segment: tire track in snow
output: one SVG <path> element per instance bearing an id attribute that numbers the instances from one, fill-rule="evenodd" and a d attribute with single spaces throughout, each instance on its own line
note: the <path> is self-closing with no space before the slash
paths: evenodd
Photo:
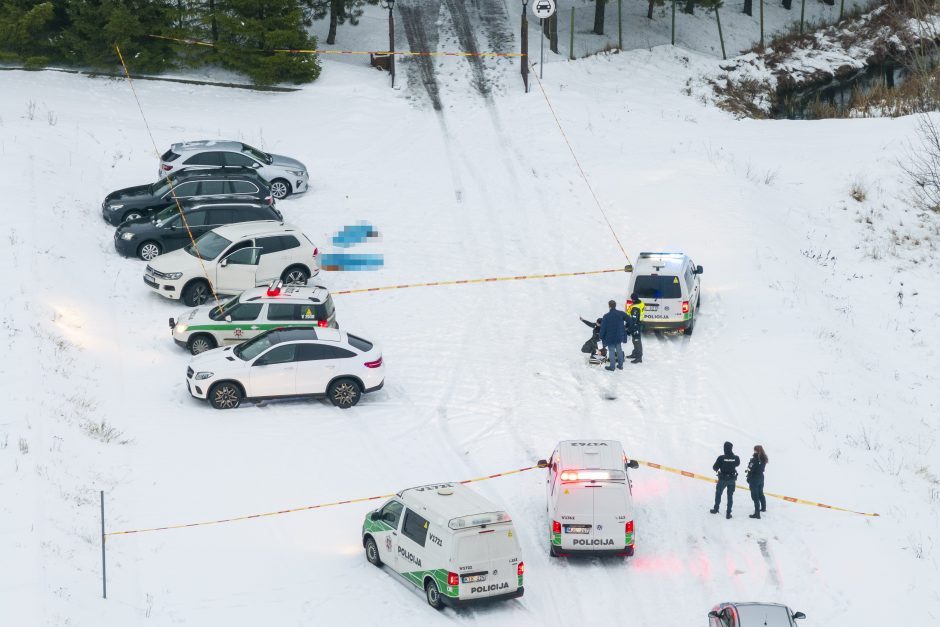
<path id="1" fill-rule="evenodd" d="M 436 28 L 437 18 L 431 17 L 427 6 L 423 4 L 414 4 L 401 2 L 398 7 L 410 52 L 422 52 L 436 50 L 438 41 L 438 36 Z M 442 112 L 442 105 L 440 97 L 440 88 L 437 80 L 435 62 L 431 56 L 412 56 L 408 60 L 409 77 L 423 85 L 435 111 Z M 429 26 L 433 27 L 433 36 L 429 34 Z"/>

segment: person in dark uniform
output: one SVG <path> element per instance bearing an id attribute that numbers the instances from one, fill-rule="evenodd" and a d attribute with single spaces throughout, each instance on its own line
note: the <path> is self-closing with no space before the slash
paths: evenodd
<path id="1" fill-rule="evenodd" d="M 583 344 L 582 348 L 582 352 L 590 354 L 590 363 L 601 363 L 606 352 L 603 348 L 600 356 L 598 350 L 599 335 L 602 319 L 598 318 L 594 323 L 579 317 L 582 323 L 583 323 L 592 329 L 592 337 Z"/>
<path id="2" fill-rule="evenodd" d="M 645 308 L 645 303 L 641 301 L 637 294 L 633 293 L 631 296 L 631 303 L 628 307 L 627 313 L 629 317 L 627 321 L 627 333 L 632 340 L 633 352 L 625 358 L 631 359 L 631 363 L 642 363 L 643 350 L 642 343 L 642 321 Z"/>
<path id="3" fill-rule="evenodd" d="M 732 518 L 731 512 L 733 504 L 733 495 L 735 488 L 735 482 L 738 475 L 737 468 L 740 464 L 740 458 L 733 453 L 733 443 L 725 441 L 724 446 L 724 453 L 717 458 L 713 466 L 713 470 L 717 473 L 718 479 L 716 490 L 714 507 L 709 511 L 714 514 L 719 512 L 722 494 L 723 491 L 727 490 L 727 502 L 726 519 Z"/>
<path id="4" fill-rule="evenodd" d="M 754 454 L 750 460 L 746 472 L 747 482 L 749 486 L 751 497 L 755 507 L 755 512 L 748 517 L 755 519 L 761 519 L 760 513 L 766 511 L 766 499 L 763 492 L 764 482 L 764 472 L 769 459 L 761 444 L 754 447 Z"/>

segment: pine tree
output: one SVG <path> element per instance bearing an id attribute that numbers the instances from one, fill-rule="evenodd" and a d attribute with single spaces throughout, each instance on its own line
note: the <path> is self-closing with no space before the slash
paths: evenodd
<path id="1" fill-rule="evenodd" d="M 302 0 L 306 15 L 306 22 L 308 26 L 313 20 L 320 20 L 329 15 L 329 23 L 326 43 L 332 45 L 336 43 L 337 26 L 348 22 L 352 25 L 358 25 L 359 19 L 363 13 L 365 4 L 374 5 L 380 4 L 380 0 Z"/>
<path id="2" fill-rule="evenodd" d="M 27 61 L 27 66 L 38 67 L 44 65 L 57 57 L 56 42 L 57 35 L 61 30 L 64 17 L 61 6 L 57 7 L 55 2 L 37 2 L 26 0 L 3 0 L 0 4 L 0 51 L 5 57 Z"/>
<path id="3" fill-rule="evenodd" d="M 321 69 L 316 55 L 273 52 L 277 49 L 314 49 L 317 41 L 305 32 L 303 11 L 298 0 L 215 0 L 216 21 L 218 25 L 217 59 L 226 67 L 245 73 L 256 83 L 267 84 L 282 82 L 300 83 L 314 81 L 319 75 Z"/>

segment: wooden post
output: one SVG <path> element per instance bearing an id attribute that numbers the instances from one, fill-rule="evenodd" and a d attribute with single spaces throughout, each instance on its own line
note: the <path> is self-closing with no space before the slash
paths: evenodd
<path id="1" fill-rule="evenodd" d="M 394 16 L 393 11 L 394 7 L 394 3 L 390 1 L 389 6 L 389 50 L 390 54 L 389 61 L 389 66 L 391 77 L 391 85 L 394 89 L 396 76 L 395 57 L 394 24 Z"/>
<path id="2" fill-rule="evenodd" d="M 622 0 L 618 0 L 618 47 L 622 52 L 623 48 L 623 41 L 622 18 Z"/>
<path id="3" fill-rule="evenodd" d="M 676 0 L 672 0 L 672 31 L 671 44 L 675 45 L 676 21 Z"/>
<path id="4" fill-rule="evenodd" d="M 575 60 L 574 39 L 575 8 L 573 5 L 571 8 L 570 34 L 569 47 L 569 56 L 570 60 Z"/>
<path id="5" fill-rule="evenodd" d="M 528 62 L 528 35 L 527 12 L 527 1 L 523 0 L 521 19 L 521 72 L 524 84 L 525 91 L 527 94 L 529 90 L 528 71 L 529 73 Z"/>
<path id="6" fill-rule="evenodd" d="M 719 13 L 717 5 L 715 9 L 718 32 L 720 40 L 723 60 L 727 59 L 726 55 L 725 48 Z"/>
<path id="7" fill-rule="evenodd" d="M 844 12 L 844 0 L 840 0 L 840 8 L 839 21 L 843 20 Z"/>
<path id="8" fill-rule="evenodd" d="M 101 543 L 102 565 L 102 589 L 103 599 L 107 599 L 106 572 L 106 544 L 104 509 L 104 495 L 103 490 L 100 493 L 100 504 L 101 526 Z"/>
<path id="9" fill-rule="evenodd" d="M 762 52 L 765 44 L 764 41 L 764 0 L 759 0 L 760 3 L 759 8 L 760 30 L 760 46 Z"/>
<path id="10" fill-rule="evenodd" d="M 799 31 L 801 35 L 804 33 L 804 24 L 805 8 L 805 4 L 806 0 L 801 0 L 801 8 L 800 25 L 800 29 Z"/>

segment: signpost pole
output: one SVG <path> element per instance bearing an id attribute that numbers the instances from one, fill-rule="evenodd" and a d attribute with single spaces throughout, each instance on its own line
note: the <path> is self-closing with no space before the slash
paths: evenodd
<path id="1" fill-rule="evenodd" d="M 540 19 L 540 28 L 541 32 L 540 41 L 540 75 L 539 79 L 543 78 L 544 58 L 544 19 Z"/>
<path id="2" fill-rule="evenodd" d="M 528 75 L 529 71 L 528 50 L 528 34 L 527 11 L 527 0 L 523 0 L 521 20 L 521 72 L 524 84 L 525 92 L 528 93 L 529 88 Z"/>

